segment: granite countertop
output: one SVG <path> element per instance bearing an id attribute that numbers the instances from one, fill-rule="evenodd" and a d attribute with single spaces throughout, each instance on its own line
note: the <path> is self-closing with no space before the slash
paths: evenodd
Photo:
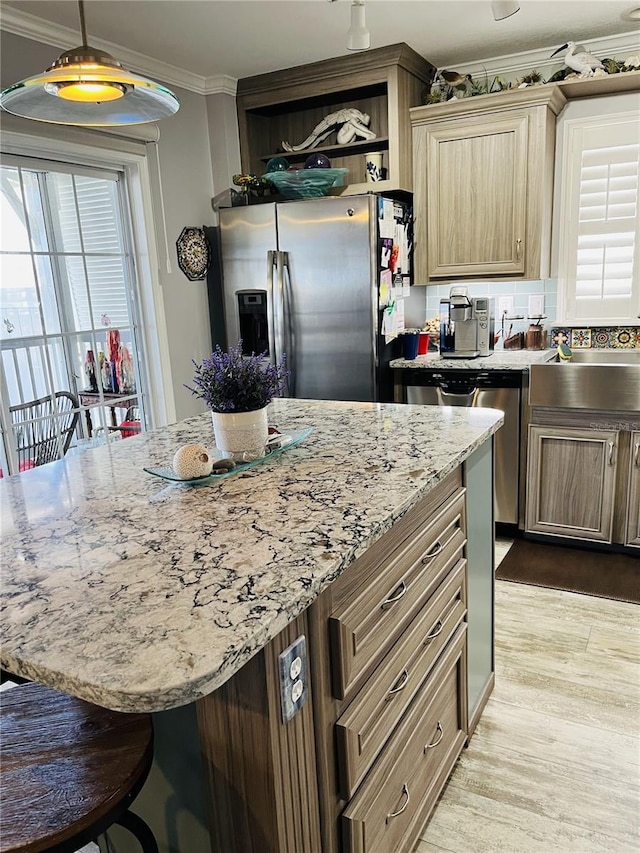
<path id="1" fill-rule="evenodd" d="M 205 414 L 0 481 L 2 532 L 2 664 L 12 672 L 119 711 L 158 711 L 191 702 L 217 688 L 313 601 L 338 575 L 502 424 L 503 413 L 490 409 L 452 409 L 406 405 L 277 400 L 270 406 L 270 418 L 287 431 L 313 426 L 315 431 L 297 446 L 242 473 L 208 485 L 171 484 L 145 473 L 142 468 L 168 466 L 178 446 L 196 440 L 213 447 L 211 417 Z"/>
<path id="2" fill-rule="evenodd" d="M 390 362 L 391 367 L 397 369 L 434 369 L 438 368 L 445 369 L 500 370 L 511 370 L 526 371 L 533 364 L 544 363 L 556 357 L 556 349 L 536 350 L 495 350 L 490 356 L 465 359 L 441 357 L 439 352 L 430 352 L 426 355 L 418 356 L 413 361 L 402 358 L 395 359 Z"/>

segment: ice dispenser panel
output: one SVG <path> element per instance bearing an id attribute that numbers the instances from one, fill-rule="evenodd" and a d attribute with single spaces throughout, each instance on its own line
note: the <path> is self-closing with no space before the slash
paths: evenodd
<path id="1" fill-rule="evenodd" d="M 267 291 L 251 290 L 253 291 L 237 291 L 238 312 L 240 335 L 243 341 L 243 352 L 248 353 L 253 352 L 257 354 L 264 352 L 269 352 L 267 311 Z"/>

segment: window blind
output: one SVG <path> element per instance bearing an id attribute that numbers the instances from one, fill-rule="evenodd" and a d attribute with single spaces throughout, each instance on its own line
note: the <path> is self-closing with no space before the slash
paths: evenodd
<path id="1" fill-rule="evenodd" d="M 582 156 L 578 218 L 576 300 L 603 299 L 630 299 L 633 287 L 633 268 L 638 200 L 640 144 L 585 150 Z"/>
<path id="2" fill-rule="evenodd" d="M 634 320 L 640 306 L 639 253 L 640 249 L 638 201 L 640 178 L 640 122 L 637 116 L 616 115 L 598 119 L 572 122 L 568 129 L 568 141 L 563 178 L 562 228 L 560 241 L 559 278 L 566 291 L 566 321 L 576 323 L 596 323 L 601 322 L 624 323 Z"/>
<path id="3" fill-rule="evenodd" d="M 48 173 L 47 179 L 54 206 L 60 252 L 73 254 L 64 254 L 64 263 L 73 306 L 75 331 L 83 331 L 107 325 L 102 318 L 107 317 L 110 325 L 122 329 L 129 326 L 129 307 L 124 265 L 124 254 L 117 215 L 118 207 L 115 181 L 76 175 L 63 175 Z"/>

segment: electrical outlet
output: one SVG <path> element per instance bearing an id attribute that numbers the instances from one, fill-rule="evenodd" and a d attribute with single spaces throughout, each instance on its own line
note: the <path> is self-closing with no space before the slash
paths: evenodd
<path id="1" fill-rule="evenodd" d="M 279 656 L 280 687 L 282 720 L 284 724 L 290 721 L 306 702 L 307 696 L 308 674 L 306 640 L 305 636 L 301 635 L 286 649 Z"/>
<path id="2" fill-rule="evenodd" d="M 528 297 L 528 317 L 536 317 L 544 314 L 544 294 L 535 294 Z"/>
<path id="3" fill-rule="evenodd" d="M 514 297 L 511 295 L 507 296 L 498 296 L 498 318 L 502 318 L 506 314 L 508 317 L 514 313 Z"/>

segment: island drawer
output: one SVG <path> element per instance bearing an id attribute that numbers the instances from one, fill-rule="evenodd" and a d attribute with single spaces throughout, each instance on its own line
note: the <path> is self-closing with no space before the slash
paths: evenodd
<path id="1" fill-rule="evenodd" d="M 366 684 L 336 723 L 336 737 L 341 796 L 346 800 L 351 797 L 388 739 L 466 614 L 466 561 L 456 554 L 449 566 L 450 571 L 442 587 L 431 598 L 387 656 L 376 669 Z"/>
<path id="2" fill-rule="evenodd" d="M 390 554 L 383 548 L 379 550 L 375 573 L 369 573 L 368 583 L 359 583 L 350 595 L 332 610 L 329 620 L 331 648 L 333 692 L 336 698 L 343 699 L 356 690 L 368 670 L 373 667 L 391 646 L 444 579 L 452 558 L 465 546 L 465 489 L 459 489 L 440 507 L 430 523 L 398 543 Z M 367 554 L 363 559 L 371 560 Z"/>
<path id="3" fill-rule="evenodd" d="M 464 744 L 467 726 L 466 681 L 466 623 L 462 623 L 444 654 L 423 686 L 403 720 L 363 784 L 342 813 L 343 853 L 409 853 L 415 845 L 416 833 L 426 820 Z"/>

